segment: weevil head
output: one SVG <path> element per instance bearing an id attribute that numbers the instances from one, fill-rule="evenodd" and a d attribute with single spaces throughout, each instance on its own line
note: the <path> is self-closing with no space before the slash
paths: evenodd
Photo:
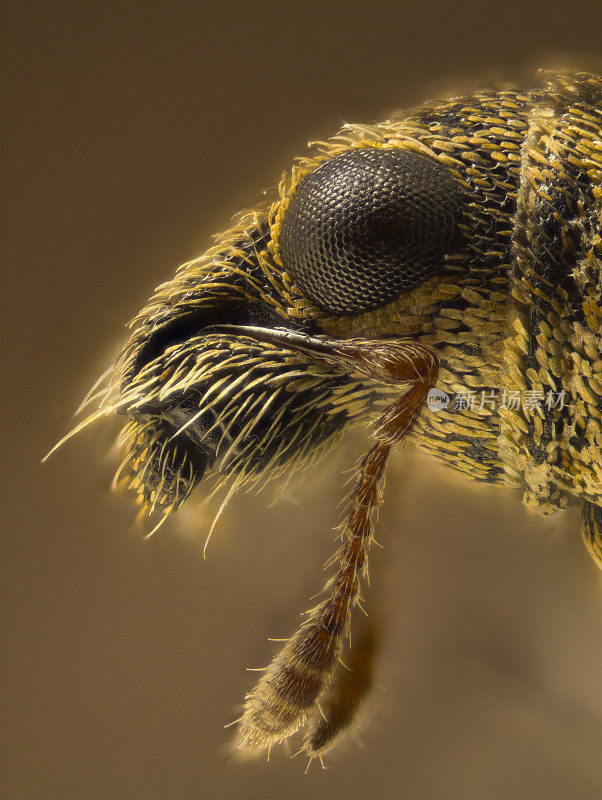
<path id="1" fill-rule="evenodd" d="M 529 343 L 516 350 L 517 295 L 525 288 L 516 266 L 521 231 L 537 220 L 545 239 L 549 217 L 531 208 L 523 183 L 530 114 L 546 97 L 539 91 L 488 92 L 429 105 L 374 126 L 347 126 L 332 140 L 319 144 L 284 177 L 274 200 L 243 215 L 202 257 L 183 265 L 172 279 L 161 286 L 133 321 L 130 336 L 114 368 L 98 416 L 116 411 L 127 419 L 120 439 L 126 455 L 118 474 L 148 505 L 175 510 L 204 477 L 261 485 L 266 479 L 315 461 L 336 444 L 345 428 L 369 421 L 390 402 L 397 391 L 328 359 L 242 332 L 244 326 L 331 339 L 401 337 L 420 341 L 436 349 L 441 365 L 439 385 L 452 397 L 468 390 L 478 396 L 519 386 L 518 373 L 528 371 Z M 518 442 L 526 423 L 493 405 L 459 411 L 453 406 L 423 416 L 414 431 L 418 444 L 475 479 L 518 484 L 527 479 L 514 468 L 519 458 L 531 458 L 533 436 Z"/>
<path id="2" fill-rule="evenodd" d="M 159 508 L 177 508 L 205 475 L 245 483 L 258 483 L 316 461 L 337 443 L 346 427 L 372 419 L 398 395 L 400 389 L 355 373 L 335 361 L 235 332 L 238 326 L 253 326 L 268 330 L 287 330 L 326 341 L 335 319 L 345 328 L 345 322 L 387 304 L 436 275 L 461 242 L 462 186 L 435 158 L 400 147 L 380 148 L 363 141 L 362 146 L 334 146 L 331 152 L 295 169 L 272 204 L 245 215 L 200 258 L 181 266 L 174 278 L 161 286 L 131 324 L 131 335 L 111 375 L 111 387 L 103 401 L 104 410 L 115 410 L 127 418 L 120 440 L 126 454 L 118 476 L 136 491 L 144 503 Z"/>
<path id="3" fill-rule="evenodd" d="M 295 166 L 273 203 L 246 214 L 200 258 L 183 265 L 173 279 L 162 285 L 130 325 L 131 335 L 114 368 L 103 404 L 104 412 L 116 411 L 127 418 L 120 439 L 125 454 L 116 479 L 132 487 L 146 507 L 176 510 L 203 478 L 230 479 L 239 484 L 257 484 L 316 461 L 338 443 L 345 428 L 370 421 L 399 395 L 399 388 L 354 373 L 336 361 L 236 332 L 236 327 L 253 326 L 268 330 L 285 330 L 326 340 L 368 334 L 371 339 L 404 335 L 402 301 L 467 271 L 467 194 L 460 176 L 443 164 L 434 151 L 379 141 L 375 130 L 372 138 L 350 131 L 346 141 L 332 141 L 330 148 Z M 371 324 L 382 312 L 392 314 L 394 325 Z"/>

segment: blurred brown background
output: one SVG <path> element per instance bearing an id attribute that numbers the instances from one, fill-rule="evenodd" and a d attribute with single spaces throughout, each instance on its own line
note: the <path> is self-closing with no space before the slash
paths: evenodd
<path id="1" fill-rule="evenodd" d="M 358 450 L 343 451 L 288 500 L 267 508 L 271 495 L 237 498 L 226 512 L 203 562 L 201 550 L 208 520 L 190 510 L 147 543 L 132 525 L 133 505 L 107 491 L 113 465 L 104 455 L 115 432 L 104 427 L 80 436 L 42 468 L 39 458 L 71 424 L 70 412 L 119 344 L 123 324 L 177 264 L 201 252 L 234 211 L 254 201 L 261 187 L 273 185 L 308 140 L 333 134 L 342 121 L 371 121 L 395 108 L 428 98 L 437 88 L 515 75 L 526 66 L 551 62 L 554 53 L 584 64 L 600 58 L 600 2 L 526 3 L 391 2 L 217 3 L 143 0 L 12 0 L 4 3 L 3 404 L 3 797 L 9 800 L 200 800 L 206 798 L 602 798 L 602 583 L 579 540 L 576 512 L 545 520 L 529 516 L 513 493 L 473 486 L 426 459 L 402 453 L 391 476 L 379 536 L 387 548 L 371 559 L 392 613 L 361 748 L 351 742 L 329 758 L 329 772 L 273 753 L 271 763 L 236 763 L 227 758 L 223 728 L 255 677 L 243 668 L 265 664 L 273 649 L 266 636 L 284 636 L 322 581 L 321 564 L 330 552 L 342 473 Z"/>

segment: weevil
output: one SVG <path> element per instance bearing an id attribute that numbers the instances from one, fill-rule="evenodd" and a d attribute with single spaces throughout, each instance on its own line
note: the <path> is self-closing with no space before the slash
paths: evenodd
<path id="1" fill-rule="evenodd" d="M 346 124 L 331 140 L 316 143 L 285 173 L 275 194 L 241 215 L 204 255 L 183 265 L 134 318 L 123 352 L 85 400 L 96 407 L 69 436 L 101 417 L 120 415 L 124 423 L 119 440 L 124 456 L 114 481 L 133 490 L 143 510 L 159 514 L 160 524 L 183 504 L 200 483 L 227 496 L 318 462 L 352 426 L 369 426 L 372 445 L 359 464 L 324 593 L 248 694 L 235 739 L 241 749 L 267 751 L 304 727 L 304 751 L 320 758 L 348 726 L 369 686 L 375 631 L 367 627 L 348 653 L 352 613 L 360 607 L 360 592 L 389 450 L 406 439 L 474 480 L 515 487 L 527 505 L 544 514 L 580 503 L 583 540 L 598 566 L 602 568 L 602 349 L 601 344 L 602 78 L 590 73 L 546 74 L 535 88 L 482 91 L 416 107 L 373 125 Z"/>

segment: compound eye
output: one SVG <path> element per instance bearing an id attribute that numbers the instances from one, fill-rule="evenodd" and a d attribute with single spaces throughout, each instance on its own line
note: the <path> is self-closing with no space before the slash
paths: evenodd
<path id="1" fill-rule="evenodd" d="M 457 240 L 461 206 L 460 188 L 447 168 L 430 158 L 404 149 L 359 148 L 347 151 L 325 162 L 303 179 L 297 187 L 283 216 L 280 238 L 280 250 L 283 266 L 306 296 L 323 309 L 333 314 L 353 314 L 372 310 L 393 301 L 401 294 L 417 287 L 442 268 L 445 254 L 451 250 Z"/>

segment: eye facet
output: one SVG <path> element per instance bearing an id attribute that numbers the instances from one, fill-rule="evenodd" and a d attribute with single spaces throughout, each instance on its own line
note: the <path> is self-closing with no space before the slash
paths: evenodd
<path id="1" fill-rule="evenodd" d="M 280 235 L 280 250 L 283 266 L 307 297 L 332 314 L 362 313 L 392 302 L 401 294 L 415 288 L 442 268 L 444 254 L 450 251 L 458 234 L 458 222 L 461 215 L 461 190 L 448 169 L 433 159 L 404 149 L 359 148 L 345 152 L 325 162 L 303 179 L 296 189 L 284 214 Z"/>

